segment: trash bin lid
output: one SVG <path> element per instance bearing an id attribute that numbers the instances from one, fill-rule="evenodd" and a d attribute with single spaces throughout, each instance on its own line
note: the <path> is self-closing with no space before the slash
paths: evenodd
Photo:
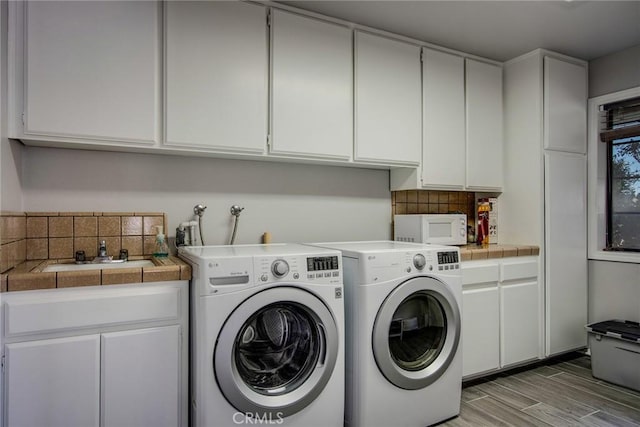
<path id="1" fill-rule="evenodd" d="M 587 325 L 586 327 L 589 332 L 598 333 L 598 334 L 614 336 L 627 340 L 636 342 L 640 342 L 640 323 L 631 321 L 612 320 L 600 322 Z"/>

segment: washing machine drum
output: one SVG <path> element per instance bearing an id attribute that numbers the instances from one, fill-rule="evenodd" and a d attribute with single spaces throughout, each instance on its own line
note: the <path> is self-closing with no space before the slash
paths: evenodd
<path id="1" fill-rule="evenodd" d="M 278 287 L 258 293 L 242 303 L 229 317 L 221 330 L 215 350 L 213 363 L 215 375 L 219 386 L 226 399 L 240 412 L 253 414 L 257 417 L 275 419 L 296 413 L 308 405 L 322 392 L 332 373 L 336 362 L 338 346 L 338 332 L 336 323 L 330 311 L 316 296 L 298 288 Z"/>
<path id="2" fill-rule="evenodd" d="M 398 387 L 411 390 L 423 388 L 437 380 L 449 367 L 458 348 L 461 324 L 459 308 L 455 297 L 446 284 L 435 278 L 426 276 L 419 276 L 408 280 L 396 287 L 387 297 L 381 306 L 376 318 L 373 334 L 373 352 L 378 367 L 387 380 Z"/>

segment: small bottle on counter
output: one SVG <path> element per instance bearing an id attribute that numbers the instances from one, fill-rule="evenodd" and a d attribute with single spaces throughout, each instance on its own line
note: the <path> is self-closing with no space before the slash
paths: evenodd
<path id="1" fill-rule="evenodd" d="M 156 242 L 154 251 L 153 255 L 156 257 L 168 257 L 168 248 L 162 226 L 157 226 Z"/>

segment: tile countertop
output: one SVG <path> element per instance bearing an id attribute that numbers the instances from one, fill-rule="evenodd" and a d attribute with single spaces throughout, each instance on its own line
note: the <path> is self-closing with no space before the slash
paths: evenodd
<path id="1" fill-rule="evenodd" d="M 487 246 L 470 245 L 460 246 L 461 261 L 465 261 L 500 258 L 523 256 L 539 255 L 539 246 L 523 245 L 513 245 L 491 244 Z"/>
<path id="2" fill-rule="evenodd" d="M 133 260 L 150 259 L 155 265 L 151 267 L 128 267 L 104 269 L 96 269 L 76 271 L 42 272 L 44 268 L 49 265 L 59 263 L 72 263 L 74 260 L 42 260 L 26 261 L 0 276 L 0 290 L 4 292 L 73 287 L 136 283 L 179 280 L 190 280 L 192 274 L 190 266 L 179 258 L 173 256 L 165 257 L 138 256 L 129 258 Z"/>

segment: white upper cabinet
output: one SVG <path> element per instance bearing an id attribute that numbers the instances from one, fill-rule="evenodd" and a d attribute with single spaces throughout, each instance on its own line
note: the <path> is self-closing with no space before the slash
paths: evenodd
<path id="1" fill-rule="evenodd" d="M 117 2 L 107 1 L 31 1 L 16 5 L 19 15 L 25 14 L 24 27 L 18 37 L 25 37 L 19 49 L 22 54 L 22 73 L 24 93 L 19 96 L 24 103 L 22 113 L 19 106 L 14 107 L 17 116 L 22 115 L 23 127 L 19 137 L 27 139 L 59 138 L 72 141 L 116 141 L 128 143 L 154 144 L 158 141 L 160 108 L 159 97 L 160 40 L 159 35 L 160 15 L 159 4 L 154 1 Z"/>
<path id="2" fill-rule="evenodd" d="M 267 93 L 268 83 L 267 20 L 266 7 L 242 2 L 170 1 L 165 3 L 165 87 L 166 91 L 165 114 L 165 145 L 199 148 L 221 151 L 232 151 L 264 153 L 266 149 L 267 131 Z"/>
<path id="3" fill-rule="evenodd" d="M 587 68 L 583 65 L 576 64 L 551 57 L 545 55 L 544 60 L 544 148 L 554 150 L 586 154 L 587 128 L 586 108 L 587 102 Z"/>
<path id="4" fill-rule="evenodd" d="M 356 135 L 354 160 L 393 165 L 418 165 L 420 161 L 422 140 L 421 99 L 421 78 L 420 47 L 412 44 L 368 33 L 357 31 L 355 51 L 355 78 L 356 90 L 355 111 Z"/>
<path id="5" fill-rule="evenodd" d="M 467 140 L 466 153 L 467 170 L 466 181 L 467 188 L 474 190 L 500 190 L 503 185 L 503 117 L 502 82 L 502 67 L 466 58 L 466 136 Z"/>
<path id="6" fill-rule="evenodd" d="M 422 165 L 422 182 L 424 186 L 450 187 L 454 189 L 463 189 L 465 184 L 465 117 L 464 58 L 459 56 L 431 49 L 423 48 L 423 142 Z"/>
<path id="7" fill-rule="evenodd" d="M 271 63 L 272 71 L 270 153 L 287 156 L 306 157 L 340 160 L 350 160 L 353 152 L 353 94 L 352 31 L 347 27 L 274 9 L 271 16 Z"/>

